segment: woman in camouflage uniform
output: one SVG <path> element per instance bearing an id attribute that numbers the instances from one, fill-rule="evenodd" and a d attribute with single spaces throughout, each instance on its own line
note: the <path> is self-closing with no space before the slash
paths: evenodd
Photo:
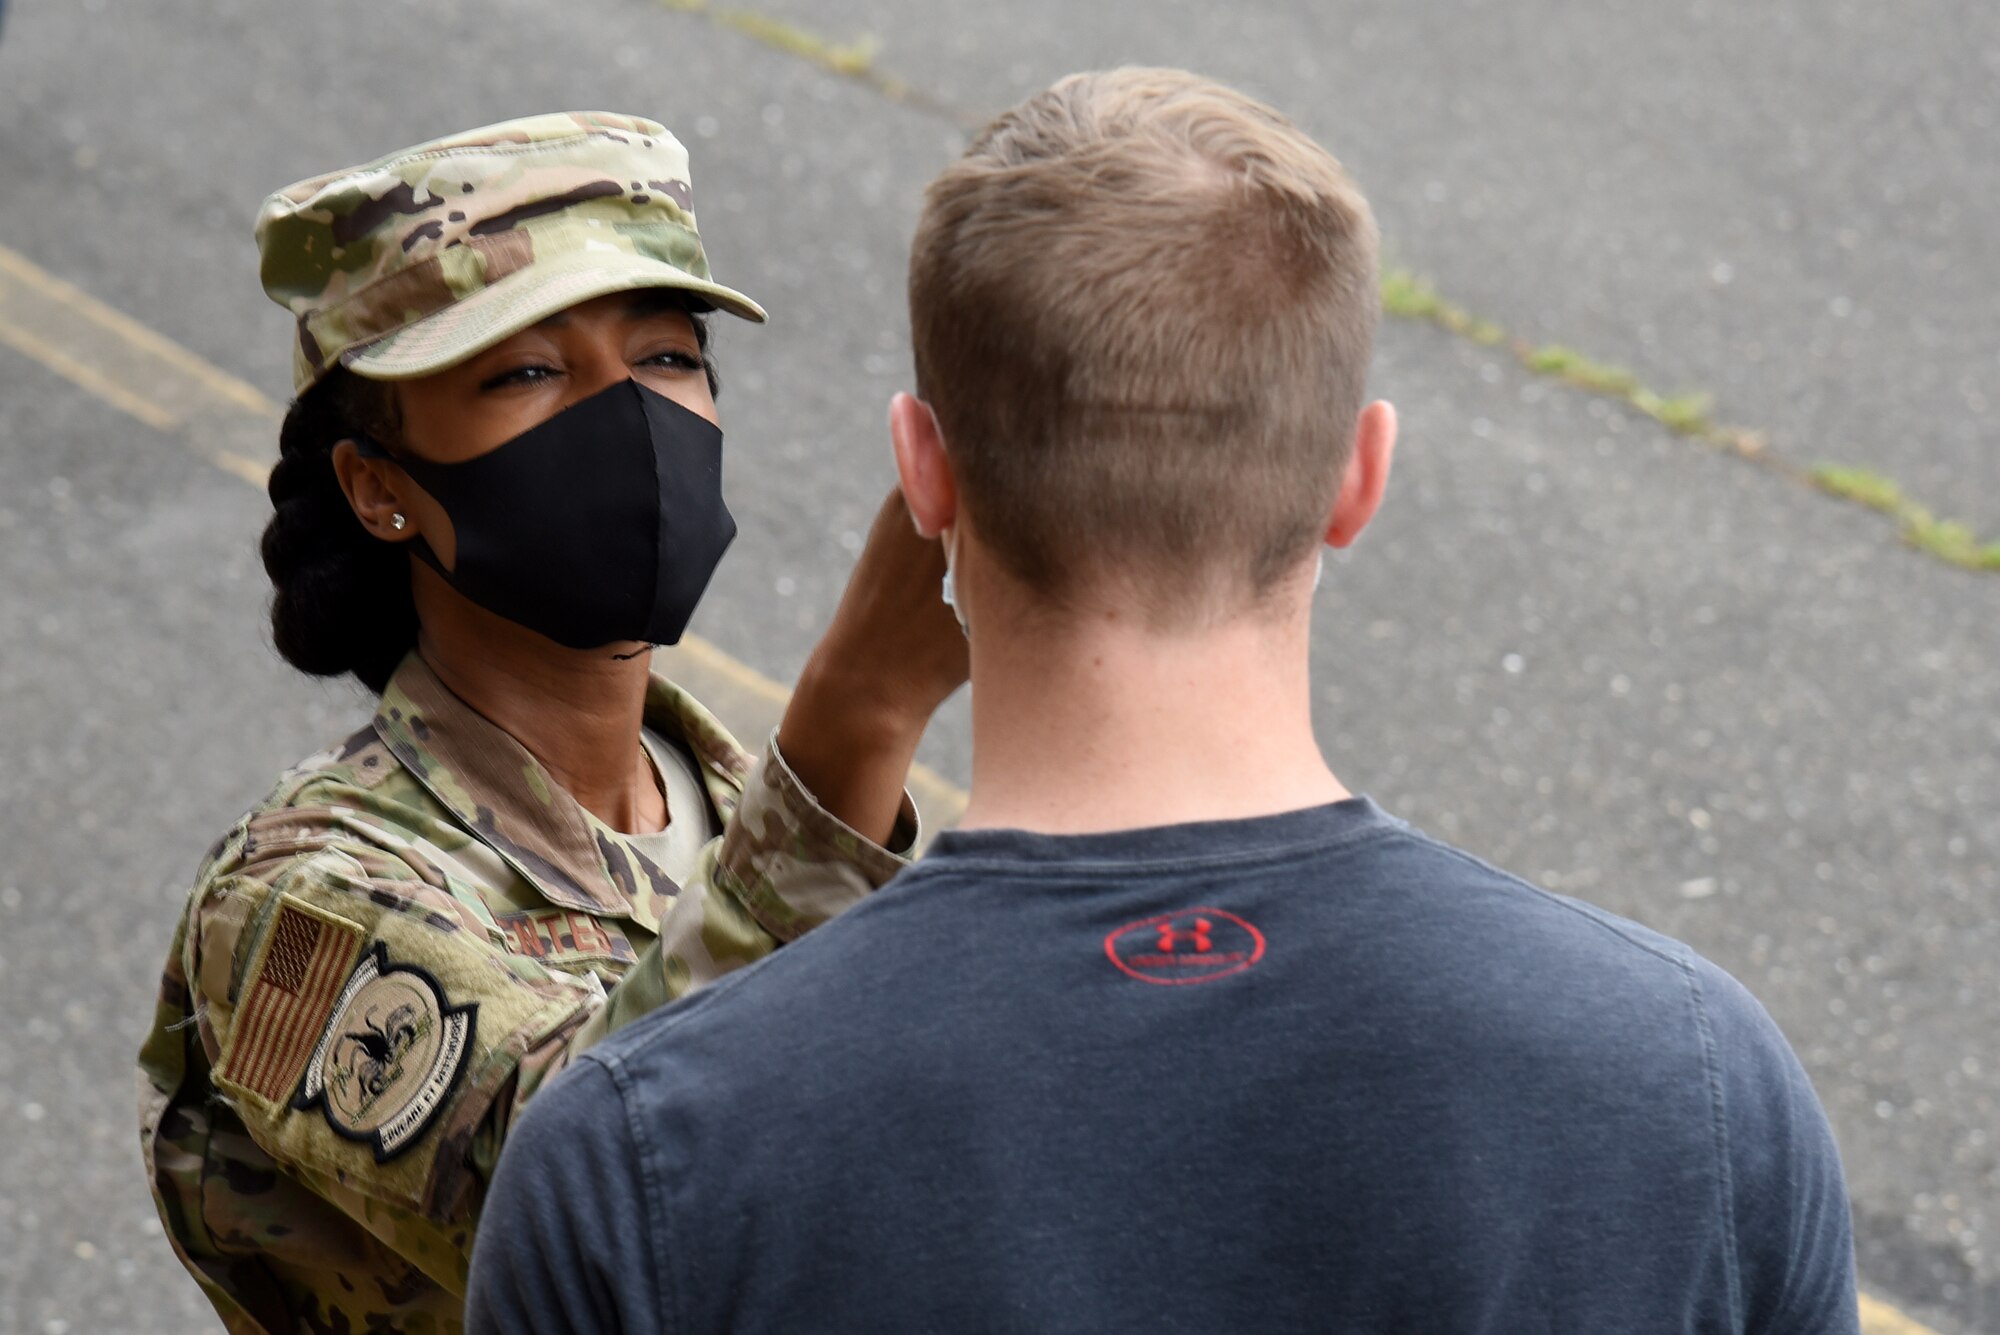
<path id="1" fill-rule="evenodd" d="M 693 216 L 684 149 L 654 122 L 595 113 L 538 117 L 466 133 L 295 185 L 268 200 L 257 225 L 266 290 L 297 317 L 296 399 L 285 421 L 264 542 L 278 649 L 306 673 L 355 676 L 381 696 L 371 725 L 291 772 L 206 858 L 168 957 L 156 1021 L 140 1055 L 144 1155 L 169 1238 L 232 1332 L 455 1331 L 483 1185 L 515 1113 L 573 1054 L 607 1032 L 818 924 L 895 874 L 916 833 L 901 783 L 925 720 L 965 675 L 963 640 L 935 596 L 943 560 L 916 539 L 896 497 L 883 508 L 855 578 L 759 766 L 696 701 L 648 670 L 647 644 L 675 639 L 734 530 L 718 491 L 720 453 L 704 312 L 764 318 L 754 301 L 711 280 Z"/>

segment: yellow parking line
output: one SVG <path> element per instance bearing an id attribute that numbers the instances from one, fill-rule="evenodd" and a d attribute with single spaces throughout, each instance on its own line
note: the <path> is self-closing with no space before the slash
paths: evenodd
<path id="1" fill-rule="evenodd" d="M 1859 1296 L 1861 1325 L 1864 1335 L 1939 1335 L 1935 1330 L 1911 1318 L 1887 1303 L 1863 1293 Z"/>
<path id="2" fill-rule="evenodd" d="M 120 347 L 128 359 L 134 352 L 162 363 L 199 384 L 208 396 L 255 416 L 277 417 L 280 406 L 249 384 L 225 372 L 180 345 L 46 271 L 10 249 L 0 245 L 0 277 L 20 285 L 47 307 L 71 313 L 103 333 L 105 343 Z M 7 311 L 0 307 L 0 325 L 8 324 Z M 0 302 L 12 296 L 0 286 Z"/>
<path id="3" fill-rule="evenodd" d="M 160 431 L 171 432 L 180 424 L 176 415 L 160 405 L 151 401 L 38 337 L 25 328 L 0 318 L 0 341 L 34 359 L 121 411 Z M 5 302 L 6 293 L 0 289 L 0 303 Z M 0 304 L 0 312 L 5 312 L 5 304 Z"/>
<path id="4" fill-rule="evenodd" d="M 272 465 L 257 461 L 231 451 L 217 450 L 206 455 L 210 462 L 225 471 L 260 489 L 267 485 Z"/>
<path id="5" fill-rule="evenodd" d="M 261 489 L 271 464 L 212 447 L 187 431 L 194 421 L 231 412 L 264 420 L 274 436 L 281 412 L 280 404 L 172 341 L 43 270 L 19 254 L 0 245 L 0 341 L 40 363 L 120 411 L 163 433 L 180 434 L 208 462 Z M 662 654 L 662 666 L 747 737 L 763 736 L 776 721 L 788 696 L 784 688 L 708 641 L 691 636 Z M 910 788 L 932 829 L 962 813 L 967 795 L 936 772 L 917 764 L 910 774 Z M 1887 1303 L 1863 1294 L 1860 1303 L 1863 1335 L 1938 1335 Z"/>

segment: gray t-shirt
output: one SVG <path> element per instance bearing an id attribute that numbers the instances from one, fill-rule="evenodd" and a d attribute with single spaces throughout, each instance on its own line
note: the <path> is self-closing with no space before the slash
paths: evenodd
<path id="1" fill-rule="evenodd" d="M 1003 831 L 944 833 L 926 859 L 862 905 L 758 963 L 613 1035 L 537 1096 L 510 1135 L 482 1216 L 468 1294 L 472 1332 L 565 1332 L 1079 1332 L 1761 1332 L 1836 1335 L 1857 1331 L 1850 1221 L 1837 1151 L 1807 1078 L 1767 1014 L 1733 979 L 1683 945 L 1590 906 L 1539 890 L 1419 834 L 1358 799 L 1255 820 L 1062 838 Z"/>

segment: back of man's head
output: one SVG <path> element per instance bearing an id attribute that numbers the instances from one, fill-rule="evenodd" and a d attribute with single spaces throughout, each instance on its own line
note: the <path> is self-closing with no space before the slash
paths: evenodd
<path id="1" fill-rule="evenodd" d="M 1104 589 L 1162 629 L 1216 618 L 1258 603 L 1322 541 L 1360 409 L 1378 306 L 1375 224 L 1366 203 L 1338 162 L 1274 109 L 1181 70 L 1123 69 L 1068 77 L 1001 116 L 930 186 L 912 249 L 910 300 L 918 389 L 937 415 L 963 508 L 986 550 L 1036 598 L 1059 605 Z"/>

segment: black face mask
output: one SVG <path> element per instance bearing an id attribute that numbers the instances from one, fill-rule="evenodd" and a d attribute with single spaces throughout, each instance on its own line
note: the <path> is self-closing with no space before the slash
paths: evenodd
<path id="1" fill-rule="evenodd" d="M 365 439 L 358 442 L 363 454 L 393 459 L 444 508 L 456 532 L 456 564 L 447 571 L 427 543 L 418 538 L 415 552 L 468 600 L 571 648 L 587 649 L 629 639 L 664 645 L 677 642 L 737 529 L 720 491 L 722 434 L 715 424 L 629 379 L 595 394 L 480 457 L 462 463 L 442 464 L 396 455 Z"/>

